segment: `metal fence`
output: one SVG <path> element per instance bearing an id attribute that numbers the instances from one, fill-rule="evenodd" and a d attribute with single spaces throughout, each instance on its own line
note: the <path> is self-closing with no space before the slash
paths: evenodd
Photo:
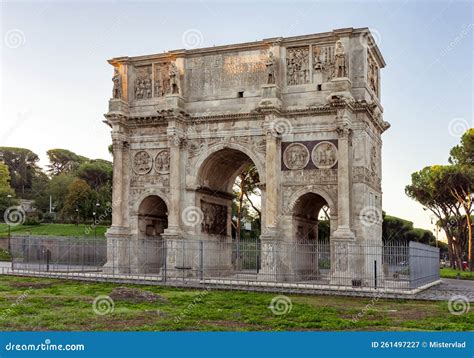
<path id="1" fill-rule="evenodd" d="M 283 283 L 302 287 L 319 289 L 339 287 L 350 289 L 380 289 L 409 290 L 439 280 L 439 249 L 414 242 L 409 244 L 396 242 L 389 243 L 300 240 L 290 243 L 278 241 L 243 240 L 238 243 L 229 239 L 202 240 L 180 239 L 173 240 L 147 237 L 139 240 L 113 240 L 81 238 L 14 237 L 11 241 L 12 260 L 11 273 L 39 273 L 95 277 L 99 278 L 138 279 L 170 284 L 174 283 L 195 284 L 265 285 L 279 287 Z"/>

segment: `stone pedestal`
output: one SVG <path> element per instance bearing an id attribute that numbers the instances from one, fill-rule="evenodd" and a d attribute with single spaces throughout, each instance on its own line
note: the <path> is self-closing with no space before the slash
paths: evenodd
<path id="1" fill-rule="evenodd" d="M 267 107 L 280 109 L 282 105 L 281 98 L 281 91 L 279 87 L 275 84 L 268 84 L 262 86 L 262 98 L 258 106 L 258 107 L 263 108 L 267 108 Z"/>
<path id="2" fill-rule="evenodd" d="M 181 95 L 177 94 L 168 94 L 163 97 L 162 101 L 158 104 L 158 108 L 163 109 L 184 109 L 185 105 L 185 101 Z"/>
<path id="3" fill-rule="evenodd" d="M 113 114 L 117 114 L 128 115 L 129 111 L 129 106 L 127 102 L 121 99 L 110 99 L 109 102 L 109 110 L 108 114 L 110 115 Z"/>
<path id="4" fill-rule="evenodd" d="M 322 88 L 323 91 L 330 91 L 330 95 L 328 96 L 327 101 L 330 102 L 336 100 L 342 100 L 350 102 L 355 101 L 351 93 L 352 85 L 351 81 L 345 77 L 339 78 L 334 78 L 329 82 L 323 83 Z"/>
<path id="5" fill-rule="evenodd" d="M 107 239 L 107 261 L 103 268 L 103 272 L 109 274 L 113 274 L 130 273 L 132 261 L 134 260 L 132 252 L 131 236 L 128 228 L 116 226 L 112 226 L 107 231 L 105 235 Z"/>

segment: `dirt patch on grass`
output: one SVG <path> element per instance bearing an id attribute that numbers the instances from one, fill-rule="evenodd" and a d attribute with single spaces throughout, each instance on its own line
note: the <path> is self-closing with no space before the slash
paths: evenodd
<path id="1" fill-rule="evenodd" d="M 108 295 L 115 301 L 128 301 L 136 303 L 141 303 L 146 302 L 151 303 L 155 302 L 168 303 L 168 299 L 158 294 L 136 288 L 118 287 L 113 289 L 113 291 Z"/>

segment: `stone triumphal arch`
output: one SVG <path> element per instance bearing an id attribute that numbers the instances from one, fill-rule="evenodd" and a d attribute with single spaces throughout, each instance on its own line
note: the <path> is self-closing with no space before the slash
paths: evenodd
<path id="1" fill-rule="evenodd" d="M 162 268 L 188 270 L 191 277 L 198 262 L 183 251 L 185 246 L 201 241 L 221 254 L 208 256 L 200 266 L 219 274 L 232 274 L 231 254 L 223 243 L 231 242 L 232 186 L 239 171 L 248 164 L 256 165 L 262 197 L 262 221 L 260 274 L 273 273 L 273 280 L 287 280 L 293 273 L 307 268 L 313 261 L 282 254 L 278 248 L 301 237 L 312 241 L 317 235 L 318 214 L 323 206 L 330 208 L 331 281 L 342 284 L 357 276 L 358 268 L 366 273 L 376 269 L 377 243 L 381 246 L 381 135 L 390 125 L 383 120 L 380 99 L 380 69 L 386 65 L 369 30 L 348 28 L 325 33 L 285 38 L 271 38 L 256 42 L 189 50 L 179 50 L 153 55 L 114 58 L 108 61 L 114 67 L 113 92 L 105 122 L 112 128 L 114 167 L 112 226 L 107 233 L 109 247 L 107 267 L 119 268 L 120 272 L 159 272 Z M 166 247 L 162 255 L 154 255 L 149 247 Z M 365 250 L 367 241 L 376 244 Z M 344 275 L 349 269 L 356 274 Z M 350 255 L 357 249 L 358 256 Z"/>

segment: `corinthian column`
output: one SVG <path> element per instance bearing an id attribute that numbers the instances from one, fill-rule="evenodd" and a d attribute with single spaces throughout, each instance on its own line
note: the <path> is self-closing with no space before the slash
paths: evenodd
<path id="1" fill-rule="evenodd" d="M 265 227 L 264 234 L 269 235 L 275 232 L 278 222 L 278 202 L 279 182 L 279 178 L 281 166 L 279 146 L 280 146 L 281 136 L 277 129 L 279 127 L 275 125 L 276 120 L 274 115 L 268 115 L 266 119 L 265 129 L 266 133 L 266 159 L 265 198 Z"/>
<path id="2" fill-rule="evenodd" d="M 178 234 L 180 225 L 181 179 L 181 148 L 184 138 L 174 126 L 172 124 L 168 128 L 167 132 L 170 151 L 170 189 L 168 211 L 168 228 L 165 233 L 169 235 L 173 235 Z"/>
<path id="3" fill-rule="evenodd" d="M 350 227 L 351 223 L 351 200 L 350 177 L 351 168 L 350 157 L 350 144 L 352 133 L 350 118 L 346 115 L 346 110 L 343 110 L 338 114 L 337 119 L 338 147 L 338 202 L 337 206 L 338 220 L 337 218 L 338 226 L 332 237 L 336 239 L 354 239 L 355 236 Z"/>
<path id="4" fill-rule="evenodd" d="M 112 198 L 112 226 L 119 227 L 123 226 L 123 216 L 125 208 L 123 202 L 124 204 L 123 191 L 124 191 L 123 184 L 124 177 L 123 164 L 123 152 L 126 146 L 125 138 L 120 134 L 116 134 L 112 133 L 113 151 L 113 175 Z"/>

